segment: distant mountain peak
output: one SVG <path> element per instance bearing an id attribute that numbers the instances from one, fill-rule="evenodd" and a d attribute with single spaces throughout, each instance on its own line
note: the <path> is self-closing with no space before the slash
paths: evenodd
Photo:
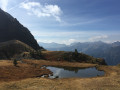
<path id="1" fill-rule="evenodd" d="M 120 41 L 116 41 L 113 43 L 120 43 Z"/>
<path id="2" fill-rule="evenodd" d="M 120 42 L 118 41 L 114 42 L 111 44 L 114 46 L 120 46 Z"/>

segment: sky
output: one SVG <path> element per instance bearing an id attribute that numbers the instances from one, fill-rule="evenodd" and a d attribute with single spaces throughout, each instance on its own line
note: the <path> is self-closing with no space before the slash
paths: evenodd
<path id="1" fill-rule="evenodd" d="M 5 11 L 9 13 L 15 18 L 22 24 L 30 30 L 30 31 L 38 42 L 42 42 L 49 43 L 54 42 L 68 45 L 75 42 L 86 42 L 103 41 L 109 43 L 117 41 L 120 41 L 120 0 L 0 0 L 0 7 Z"/>

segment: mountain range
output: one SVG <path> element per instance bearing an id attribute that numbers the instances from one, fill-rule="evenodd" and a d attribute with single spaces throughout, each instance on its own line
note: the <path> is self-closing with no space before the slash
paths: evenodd
<path id="1" fill-rule="evenodd" d="M 41 46 L 46 48 L 48 50 L 57 51 L 61 51 L 58 49 L 64 48 L 62 47 L 67 47 L 67 45 L 63 44 L 53 43 L 55 42 L 49 43 L 47 43 L 39 42 L 39 46 L 40 44 Z"/>
<path id="2" fill-rule="evenodd" d="M 49 43 L 45 43 L 45 46 L 44 43 L 39 43 L 46 49 L 52 51 L 74 51 L 76 49 L 80 52 L 93 56 L 99 58 L 104 58 L 106 61 L 108 65 L 115 65 L 119 63 L 120 63 L 120 43 L 119 41 L 112 43 L 107 43 L 100 41 L 96 41 L 98 42 L 87 42 L 81 43 L 79 42 L 73 43 L 69 45 L 62 44 L 52 43 L 53 44 Z"/>

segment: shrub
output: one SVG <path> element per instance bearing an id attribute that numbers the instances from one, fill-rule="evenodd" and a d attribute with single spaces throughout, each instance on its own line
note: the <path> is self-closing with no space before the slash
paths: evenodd
<path id="1" fill-rule="evenodd" d="M 16 65 L 18 64 L 16 59 L 14 59 L 13 62 L 14 66 L 18 66 Z"/>
<path id="2" fill-rule="evenodd" d="M 36 50 L 38 51 L 32 51 L 30 52 L 30 56 L 35 59 L 43 59 L 43 54 L 42 56 L 41 50 Z"/>

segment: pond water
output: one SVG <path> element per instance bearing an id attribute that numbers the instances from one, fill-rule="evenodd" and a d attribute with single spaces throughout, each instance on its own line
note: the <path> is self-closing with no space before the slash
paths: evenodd
<path id="1" fill-rule="evenodd" d="M 49 75 L 49 78 L 65 78 L 78 77 L 85 78 L 90 77 L 103 76 L 104 75 L 104 71 L 98 71 L 95 67 L 89 68 L 75 68 L 71 67 L 73 68 L 69 67 L 57 67 L 50 66 L 46 67 L 46 68 L 53 72 L 53 75 Z"/>

